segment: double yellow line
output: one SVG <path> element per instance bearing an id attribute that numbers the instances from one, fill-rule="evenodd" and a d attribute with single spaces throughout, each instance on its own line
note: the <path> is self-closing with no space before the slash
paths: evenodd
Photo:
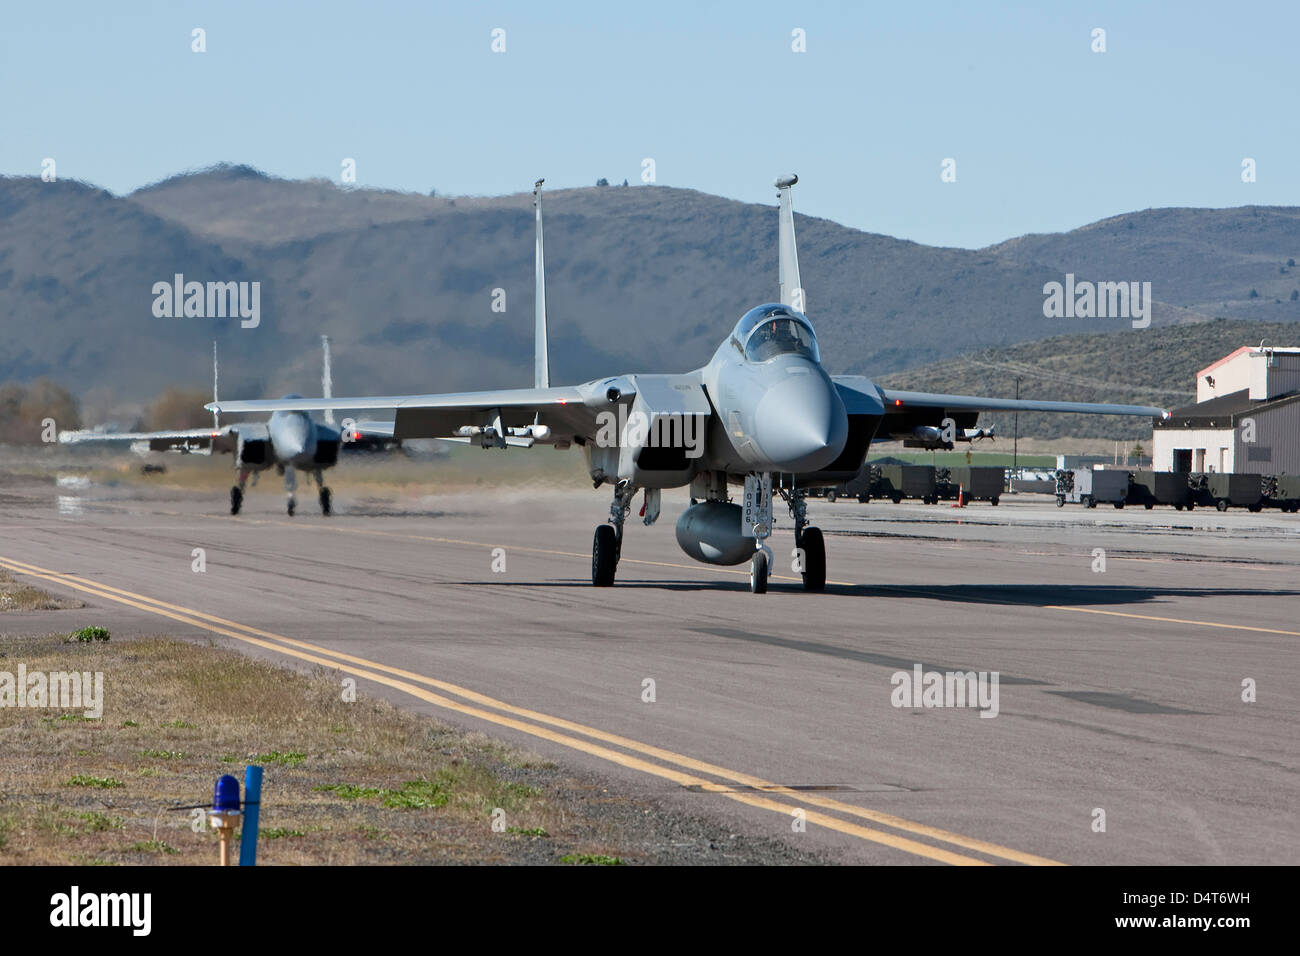
<path id="1" fill-rule="evenodd" d="M 415 698 L 456 713 L 515 730 L 633 770 L 704 792 L 719 794 L 739 803 L 791 817 L 795 810 L 802 810 L 808 823 L 937 862 L 959 865 L 989 865 L 989 861 L 966 854 L 974 852 L 1001 861 L 1032 865 L 1061 865 L 1056 861 L 812 793 L 797 790 L 569 720 L 518 707 L 457 685 L 249 626 L 91 580 L 0 556 L 0 567 L 240 641 L 244 643 L 326 667 L 396 689 Z M 933 841 L 925 844 L 913 836 Z"/>

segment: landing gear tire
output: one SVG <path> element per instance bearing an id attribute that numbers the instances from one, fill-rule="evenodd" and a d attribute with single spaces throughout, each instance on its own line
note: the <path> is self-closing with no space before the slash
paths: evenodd
<path id="1" fill-rule="evenodd" d="M 767 592 L 768 580 L 768 562 L 767 555 L 761 551 L 756 551 L 751 561 L 750 580 L 751 592 L 757 594 L 763 594 Z"/>
<path id="2" fill-rule="evenodd" d="M 835 502 L 838 496 L 838 492 L 834 489 L 826 491 L 826 500 L 831 503 Z"/>
<path id="3" fill-rule="evenodd" d="M 1058 508 L 1064 507 L 1065 503 L 1065 497 L 1058 495 L 1056 498 L 1056 504 Z"/>
<path id="4" fill-rule="evenodd" d="M 296 504 L 295 500 L 291 498 L 288 500 L 287 509 L 287 514 L 290 516 L 294 516 L 295 512 Z"/>
<path id="5" fill-rule="evenodd" d="M 230 515 L 236 515 L 239 513 L 242 505 L 243 493 L 239 487 L 232 487 L 230 493 Z"/>
<path id="6" fill-rule="evenodd" d="M 1085 506 L 1088 508 L 1095 508 L 1097 503 L 1096 504 L 1096 500 L 1090 497 L 1086 497 L 1084 500 Z"/>
<path id="7" fill-rule="evenodd" d="M 1216 502 L 1216 507 L 1220 512 L 1224 512 L 1228 509 L 1229 505 L 1226 499 L 1218 499 Z"/>
<path id="8" fill-rule="evenodd" d="M 615 530 L 612 525 L 604 524 L 596 528 L 593 541 L 592 570 L 592 584 L 597 587 L 611 587 L 614 582 L 618 559 L 618 544 Z"/>
<path id="9" fill-rule="evenodd" d="M 803 550 L 804 566 L 802 577 L 805 590 L 812 592 L 824 591 L 826 579 L 826 553 L 822 531 L 816 527 L 808 527 L 803 530 L 801 546 Z"/>
<path id="10" fill-rule="evenodd" d="M 319 497 L 322 514 L 328 516 L 331 514 L 331 505 L 332 503 L 331 492 L 328 486 L 320 489 Z"/>
<path id="11" fill-rule="evenodd" d="M 999 497 L 993 497 L 990 502 L 992 506 L 997 507 L 999 503 Z"/>

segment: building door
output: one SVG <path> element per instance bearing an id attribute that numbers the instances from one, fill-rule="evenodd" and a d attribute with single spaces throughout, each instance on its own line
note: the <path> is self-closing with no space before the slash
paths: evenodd
<path id="1" fill-rule="evenodd" d="M 1191 449 L 1173 449 L 1173 471 L 1176 472 L 1186 473 L 1192 471 L 1192 453 Z"/>

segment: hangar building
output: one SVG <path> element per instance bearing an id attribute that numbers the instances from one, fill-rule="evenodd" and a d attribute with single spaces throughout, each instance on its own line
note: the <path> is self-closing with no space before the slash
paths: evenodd
<path id="1" fill-rule="evenodd" d="M 1272 348 L 1262 344 L 1258 347 L 1242 347 L 1197 373 L 1197 403 L 1172 410 L 1169 421 L 1155 423 L 1153 438 L 1153 466 L 1156 471 L 1253 473 L 1258 474 L 1300 474 L 1300 348 Z"/>

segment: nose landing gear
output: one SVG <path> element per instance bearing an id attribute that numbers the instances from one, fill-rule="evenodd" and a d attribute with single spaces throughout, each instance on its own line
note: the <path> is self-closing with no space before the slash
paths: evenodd
<path id="1" fill-rule="evenodd" d="M 287 495 L 287 514 L 292 517 L 295 513 L 296 505 L 295 492 L 297 484 L 296 477 L 296 470 L 290 466 L 284 468 L 284 482 Z"/>

